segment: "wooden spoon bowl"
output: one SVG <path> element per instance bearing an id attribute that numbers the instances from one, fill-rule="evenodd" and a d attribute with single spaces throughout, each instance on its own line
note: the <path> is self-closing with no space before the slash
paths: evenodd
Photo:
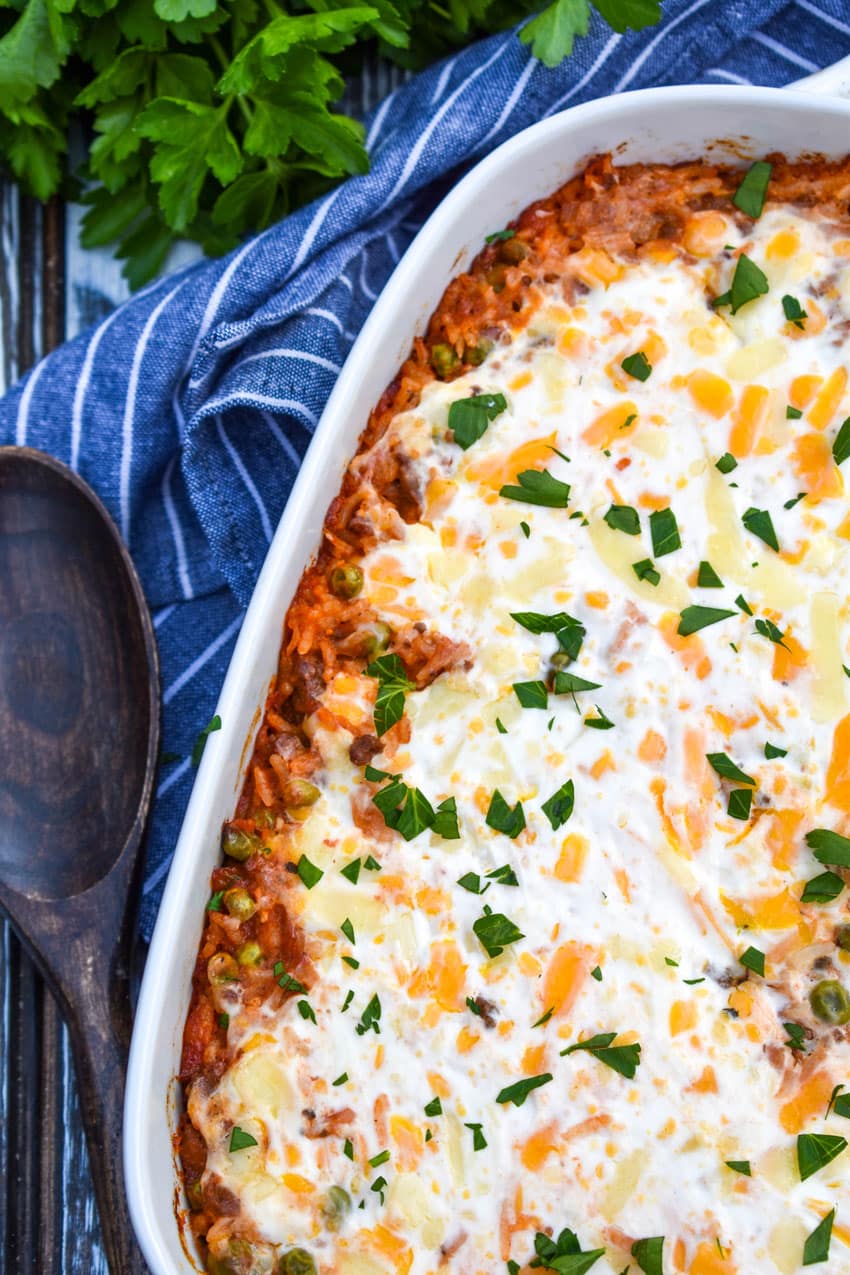
<path id="1" fill-rule="evenodd" d="M 144 1270 L 128 1220 L 121 1168 L 121 1134 L 124 1070 L 131 1023 L 128 971 L 132 921 L 130 902 L 140 860 L 139 850 L 153 786 L 159 738 L 157 654 L 149 614 L 134 567 L 107 512 L 85 483 L 57 460 L 25 448 L 0 448 L 0 904 L 53 990 L 69 1027 L 107 1256 L 112 1273 Z"/>

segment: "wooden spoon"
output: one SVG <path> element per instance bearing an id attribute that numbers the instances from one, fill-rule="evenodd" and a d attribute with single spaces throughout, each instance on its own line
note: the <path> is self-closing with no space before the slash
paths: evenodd
<path id="1" fill-rule="evenodd" d="M 133 564 L 106 510 L 84 482 L 59 461 L 27 448 L 0 447 L 0 904 L 50 986 L 68 1023 L 106 1254 L 112 1275 L 145 1271 L 130 1225 L 123 1184 L 121 1141 L 124 1077 L 131 1022 L 128 969 L 133 917 L 130 903 L 140 861 L 139 849 L 153 786 L 159 738 L 157 653 L 149 614 Z"/>

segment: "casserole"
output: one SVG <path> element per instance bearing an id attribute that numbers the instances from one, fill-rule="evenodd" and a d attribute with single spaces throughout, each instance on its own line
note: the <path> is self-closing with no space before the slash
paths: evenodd
<path id="1" fill-rule="evenodd" d="M 704 154 L 719 160 L 782 150 L 792 156 L 812 147 L 830 156 L 844 153 L 848 108 L 840 103 L 823 104 L 771 90 L 680 89 L 650 91 L 588 105 L 532 128 L 497 151 L 467 177 L 432 217 L 398 268 L 361 335 L 332 396 L 271 550 L 243 629 L 219 707 L 223 730 L 210 741 L 192 798 L 156 930 L 140 1004 L 128 1082 L 125 1125 L 127 1177 L 131 1208 L 142 1246 L 155 1273 L 193 1269 L 180 1244 L 164 1184 L 172 1174 L 171 1128 L 161 1116 L 177 1061 L 197 936 L 187 919 L 196 915 L 199 888 L 218 856 L 218 828 L 231 813 L 240 784 L 243 746 L 274 669 L 281 620 L 304 566 L 316 546 L 326 508 L 337 491 L 343 465 L 354 450 L 363 420 L 402 360 L 414 332 L 421 329 L 449 278 L 467 263 L 487 233 L 510 220 L 529 202 L 563 183 L 590 153 L 610 148 L 621 162 L 677 161 Z M 739 137 L 738 122 L 745 110 L 748 136 Z M 415 315 L 409 313 L 409 296 L 417 296 L 420 308 Z M 298 537 L 297 558 L 290 550 Z M 522 191 L 511 200 L 506 191 Z"/>

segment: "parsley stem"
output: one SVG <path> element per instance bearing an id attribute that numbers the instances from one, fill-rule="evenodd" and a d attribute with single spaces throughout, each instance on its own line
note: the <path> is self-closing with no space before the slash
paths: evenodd
<path id="1" fill-rule="evenodd" d="M 228 58 L 220 41 L 216 36 L 211 34 L 208 38 L 210 46 L 224 71 L 228 70 L 233 58 Z"/>

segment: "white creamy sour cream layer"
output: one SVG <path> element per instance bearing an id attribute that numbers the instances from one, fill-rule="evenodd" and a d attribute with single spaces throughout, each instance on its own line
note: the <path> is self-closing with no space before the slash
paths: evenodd
<path id="1" fill-rule="evenodd" d="M 845 902 L 799 908 L 802 883 L 823 870 L 803 841 L 810 827 L 844 828 L 848 815 L 825 802 L 836 731 L 849 708 L 847 499 L 830 454 L 822 467 L 836 494 L 787 506 L 850 410 L 842 385 L 850 277 L 832 231 L 780 209 L 754 223 L 745 251 L 768 275 L 771 290 L 733 316 L 706 303 L 730 285 L 734 255 L 620 263 L 617 278 L 567 305 L 554 284 L 531 322 L 460 380 L 434 384 L 390 428 L 412 459 L 425 498 L 423 520 L 364 558 L 364 597 L 393 629 L 416 620 L 469 647 L 473 663 L 406 697 L 411 737 L 375 759 L 436 802 L 456 798 L 461 838 L 367 839 L 352 822 L 351 798 L 364 776 L 348 759 L 349 733 L 307 722 L 325 762 L 321 797 L 289 853 L 305 853 L 325 874 L 312 890 L 295 887 L 286 900 L 308 933 L 319 980 L 309 996 L 315 1024 L 288 1001 L 280 1016 L 232 1013 L 229 1042 L 241 1052 L 211 1097 L 194 1096 L 192 1112 L 210 1145 L 208 1167 L 240 1198 L 243 1220 L 278 1252 L 304 1246 L 323 1272 L 358 1275 L 502 1272 L 533 1257 L 535 1232 L 573 1228 L 585 1250 L 603 1249 L 595 1275 L 639 1269 L 629 1250 L 635 1238 L 665 1236 L 664 1271 L 706 1275 L 790 1275 L 801 1268 L 804 1240 L 832 1206 L 838 1213 L 827 1267 L 832 1275 L 850 1271 L 850 1151 L 801 1183 L 794 1151 L 798 1132 L 850 1136 L 850 1121 L 824 1112 L 833 1085 L 850 1082 L 848 1033 L 815 1026 L 816 1067 L 788 1047 L 784 1019 L 804 1022 L 813 961 L 826 951 L 840 979 L 850 970 L 829 940 Z M 557 640 L 522 629 L 510 612 L 566 612 L 587 631 L 574 671 L 600 688 L 549 697 L 545 709 L 521 708 L 512 683 L 546 678 Z M 503 393 L 508 406 L 466 452 L 447 433 L 449 405 L 476 392 Z M 536 507 L 497 494 L 523 468 L 543 468 L 572 488 L 568 509 Z M 642 1049 L 633 1080 L 569 1045 L 606 1031 Z M 726 814 L 730 789 L 704 758 L 724 752 L 756 782 L 749 820 Z M 370 715 L 374 679 L 338 678 L 325 701 L 342 716 Z M 523 936 L 491 960 L 472 929 L 487 907 L 511 920 Z M 527 828 L 514 840 L 484 822 L 493 790 L 523 807 Z M 674 511 L 682 548 L 655 557 L 648 514 L 667 505 Z M 681 611 L 695 604 L 734 612 L 685 642 L 675 634 Z M 576 799 L 570 819 L 555 831 L 540 807 L 570 778 Z M 311 1141 L 302 1135 L 305 1108 L 322 1115 L 348 1109 L 337 1134 Z M 776 554 L 741 521 L 750 507 L 769 511 L 782 552 Z M 350 1194 L 352 1209 L 333 1232 L 319 1206 L 333 1184 Z M 519 881 L 474 894 L 456 882 L 508 865 Z M 613 502 L 639 511 L 640 535 L 612 529 L 603 518 Z M 736 425 L 752 448 L 728 474 L 716 469 Z M 549 1075 L 519 1106 L 495 1101 L 504 1086 Z M 651 350 L 652 373 L 643 383 L 621 371 L 623 357 Z M 786 322 L 780 298 L 793 294 L 810 314 L 808 333 Z M 351 884 L 339 869 L 371 852 L 382 865 Z M 750 946 L 766 954 L 766 976 L 749 976 L 738 957 Z M 793 392 L 804 397 L 804 376 L 819 377 L 798 420 L 785 415 Z M 233 1123 L 257 1137 L 258 1147 L 228 1152 Z M 627 406 L 604 446 L 592 423 Z M 786 634 L 787 653 L 754 627 L 761 617 Z M 699 562 L 709 561 L 724 587 L 697 586 Z M 377 994 L 381 1031 L 356 1029 Z M 639 581 L 631 564 L 652 559 L 661 582 Z M 719 243 L 745 243 L 730 218 Z M 488 1023 L 467 1006 L 479 996 L 489 1002 Z M 726 1161 L 750 1161 L 751 1177 L 729 1169 Z M 767 740 L 787 754 L 766 760 Z M 800 435 L 816 459 L 801 462 Z M 354 944 L 338 929 L 349 918 Z M 442 1115 L 424 1114 L 438 1096 Z"/>

